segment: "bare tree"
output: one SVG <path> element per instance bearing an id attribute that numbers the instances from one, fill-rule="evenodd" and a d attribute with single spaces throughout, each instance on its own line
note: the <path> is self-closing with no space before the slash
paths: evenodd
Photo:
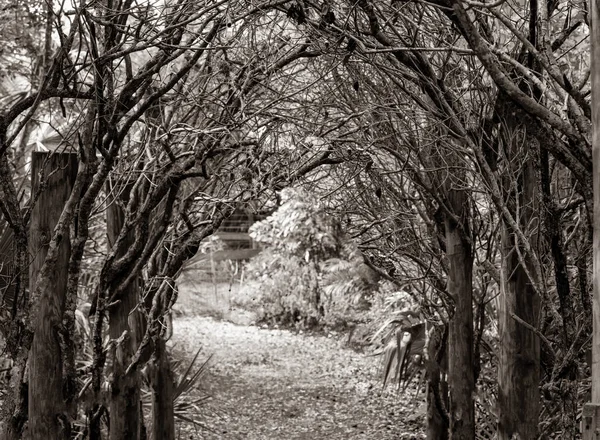
<path id="1" fill-rule="evenodd" d="M 92 364 L 84 376 L 90 378 L 69 390 L 70 396 L 46 395 L 48 403 L 55 398 L 57 410 L 67 400 L 78 406 L 86 399 L 87 437 L 100 438 L 102 417 L 108 410 L 104 388 L 107 359 L 114 375 L 109 387 L 111 438 L 140 438 L 143 430 L 135 392 L 139 369 L 151 358 L 155 366 L 154 387 L 154 437 L 174 438 L 171 373 L 165 355 L 165 317 L 176 297 L 173 281 L 188 258 L 236 207 L 266 192 L 277 190 L 324 164 L 338 162 L 329 151 L 298 150 L 275 139 L 282 132 L 272 109 L 294 107 L 291 99 L 309 85 L 289 82 L 318 52 L 299 39 L 294 27 L 268 2 L 249 7 L 246 3 L 210 3 L 199 9 L 192 2 L 182 1 L 163 5 L 76 5 L 73 10 L 58 9 L 49 15 L 48 27 L 60 43 L 49 60 L 43 81 L 31 85 L 33 92 L 12 105 L 0 118 L 2 210 L 15 238 L 17 269 L 12 305 L 16 312 L 4 325 L 8 347 L 14 362 L 11 400 L 4 405 L 6 419 L 3 438 L 20 438 L 27 419 L 27 379 L 24 374 L 38 313 L 39 297 L 51 293 L 61 242 L 71 241 L 68 288 L 60 333 L 65 341 L 60 345 L 64 383 L 77 383 L 73 345 L 75 323 L 74 317 L 83 258 L 89 245 L 91 219 L 110 203 L 120 205 L 123 219 L 114 231 L 97 279 L 91 312 L 94 319 Z M 29 263 L 27 252 L 27 214 L 21 214 L 21 199 L 9 165 L 9 154 L 28 120 L 46 121 L 39 128 L 49 128 L 57 142 L 45 137 L 41 143 L 54 149 L 78 151 L 79 169 L 72 190 L 51 237 L 47 254 L 31 292 L 27 291 L 22 280 Z M 109 360 L 104 346 L 105 318 L 108 314 L 111 322 Z M 62 438 L 74 428 L 55 426 L 49 437 Z M 134 308 L 139 309 L 140 325 L 122 320 Z M 135 341 L 128 355 L 123 347 Z M 143 277 L 143 287 L 134 288 Z"/>
<path id="2" fill-rule="evenodd" d="M 573 19 L 572 8 L 536 2 L 516 6 L 511 3 L 442 2 L 426 5 L 416 5 L 399 2 L 384 6 L 365 1 L 352 5 L 340 1 L 332 6 L 326 18 L 307 5 L 304 13 L 309 30 L 318 38 L 330 41 L 330 47 L 351 71 L 361 71 L 363 65 L 373 66 L 368 79 L 355 73 L 344 76 L 357 94 L 390 97 L 389 83 L 401 98 L 392 103 L 380 100 L 381 113 L 399 107 L 407 100 L 438 122 L 462 159 L 467 157 L 477 190 L 485 193 L 491 209 L 498 213 L 504 228 L 503 262 L 515 259 L 511 266 L 498 271 L 499 259 L 485 261 L 489 277 L 498 281 L 506 294 L 501 338 L 507 351 L 527 341 L 527 363 L 519 364 L 516 353 L 505 351 L 499 374 L 511 382 L 501 381 L 501 395 L 513 397 L 499 400 L 501 439 L 520 431 L 525 436 L 535 436 L 538 429 L 539 380 L 553 382 L 566 373 L 576 385 L 574 351 L 585 342 L 581 337 L 589 323 L 589 313 L 584 311 L 589 299 L 582 262 L 577 290 L 582 294 L 574 301 L 565 262 L 577 254 L 566 250 L 575 243 L 565 227 L 552 222 L 562 217 L 567 225 L 590 225 L 591 167 L 588 143 L 590 106 L 586 93 L 588 65 L 576 47 L 585 50 L 587 39 L 584 15 Z M 540 348 L 538 325 L 548 333 L 556 332 L 557 317 L 561 322 L 563 337 L 554 345 L 542 336 L 544 342 Z M 551 183 L 567 173 L 577 182 L 566 191 L 556 190 Z M 516 281 L 527 288 L 527 304 L 517 305 L 514 287 Z M 539 245 L 539 227 L 555 231 L 548 241 L 548 247 Z M 572 318 L 574 308 L 586 314 L 586 320 L 576 327 Z M 561 420 L 572 436 L 576 429 L 573 416 Z M 514 411 L 519 407 L 514 399 L 528 403 L 529 416 Z M 565 362 L 556 362 L 556 350 L 568 354 Z M 560 71 L 553 59 L 565 58 L 565 66 Z M 402 108 L 399 119 L 415 117 Z M 369 144 L 383 143 L 381 138 L 370 137 Z M 403 168 L 410 164 L 410 157 L 406 154 Z M 540 192 L 545 192 L 545 201 L 540 205 Z M 570 63 L 581 68 L 565 70 Z M 513 372 L 511 365 L 518 365 L 519 374 Z M 545 403 L 554 406 L 548 394 Z M 540 364 L 545 376 L 540 377 Z"/>

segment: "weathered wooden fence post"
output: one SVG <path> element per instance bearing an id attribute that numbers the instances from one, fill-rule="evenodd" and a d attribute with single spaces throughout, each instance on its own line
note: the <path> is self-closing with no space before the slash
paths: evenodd
<path id="1" fill-rule="evenodd" d="M 60 331 L 65 309 L 70 251 L 70 243 L 67 235 L 61 242 L 55 271 L 51 275 L 50 288 L 43 290 L 39 298 L 38 315 L 33 323 L 34 335 L 29 359 L 29 439 L 56 439 L 67 438 L 61 422 L 67 413 L 63 391 L 62 353 Z M 40 270 L 46 258 L 50 241 L 65 204 L 69 197 L 77 174 L 77 155 L 73 153 L 57 153 L 36 152 L 32 153 L 32 198 L 43 185 L 32 211 L 29 232 L 29 247 L 32 260 L 29 269 L 29 280 L 30 292 L 34 292 Z M 45 180 L 40 182 L 41 174 Z"/>
<path id="2" fill-rule="evenodd" d="M 125 372 L 143 336 L 143 331 L 140 314 L 135 310 L 138 305 L 139 282 L 135 281 L 129 287 L 118 303 L 109 310 L 109 334 L 111 339 L 117 340 L 127 331 L 127 338 L 116 347 L 113 363 L 113 380 L 111 386 L 110 409 L 110 429 L 109 436 L 110 440 L 138 440 L 141 436 L 142 424 L 141 415 L 139 375 L 135 369 L 125 377 Z M 109 195 L 109 206 L 107 210 L 107 232 L 108 244 L 110 248 L 114 246 L 125 222 L 125 213 L 120 204 L 127 204 L 131 185 L 125 184 L 123 188 L 117 188 L 118 185 L 106 188 Z M 129 245 L 133 245 L 135 237 L 131 231 L 126 238 Z M 120 192 L 120 196 L 114 195 Z"/>
<path id="3" fill-rule="evenodd" d="M 592 103 L 592 142 L 593 164 L 593 199 L 594 203 L 593 214 L 593 327 L 591 376 L 592 386 L 592 402 L 584 405 L 582 420 L 582 432 L 584 440 L 600 439 L 600 0 L 590 0 L 591 16 L 591 28 L 590 32 L 591 50 L 591 81 Z"/>

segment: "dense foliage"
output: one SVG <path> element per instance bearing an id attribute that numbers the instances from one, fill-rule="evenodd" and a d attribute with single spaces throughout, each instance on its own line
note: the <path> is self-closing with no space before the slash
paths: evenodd
<path id="1" fill-rule="evenodd" d="M 246 266 L 251 280 L 255 280 L 258 297 L 254 301 L 259 306 L 261 319 L 284 323 L 311 326 L 322 324 L 338 325 L 356 319 L 356 307 L 368 301 L 378 287 L 377 277 L 363 262 L 360 254 L 354 244 L 343 235 L 339 222 L 326 209 L 325 205 L 316 197 L 303 190 L 289 188 L 281 192 L 279 207 L 272 215 L 251 227 L 250 234 L 265 249 Z"/>

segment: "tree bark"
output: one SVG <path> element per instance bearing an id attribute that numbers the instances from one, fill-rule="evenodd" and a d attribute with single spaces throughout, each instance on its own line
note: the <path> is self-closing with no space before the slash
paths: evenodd
<path id="1" fill-rule="evenodd" d="M 143 331 L 140 325 L 141 316 L 137 311 L 139 282 L 133 281 L 121 297 L 120 302 L 109 310 L 109 334 L 111 339 L 116 340 L 125 336 L 120 343 L 116 346 L 113 358 L 113 372 L 109 407 L 110 419 L 109 440 L 140 440 L 142 420 L 141 416 L 140 393 L 140 382 L 137 369 L 133 369 L 129 374 L 125 375 L 127 369 L 143 335 Z M 113 200 L 107 212 L 107 235 L 109 247 L 113 247 L 125 222 L 125 215 L 117 200 Z M 128 242 L 132 245 L 135 239 L 133 231 L 127 235 Z M 122 192 L 127 196 L 129 187 Z M 127 202 L 127 197 L 123 197 L 122 202 Z"/>
<path id="2" fill-rule="evenodd" d="M 155 349 L 153 357 L 153 375 L 152 379 L 153 395 L 153 439 L 170 440 L 175 440 L 174 405 L 174 382 L 170 364 L 169 363 L 165 340 L 159 336 L 155 342 Z"/>
<path id="3" fill-rule="evenodd" d="M 65 308 L 70 252 L 70 243 L 68 239 L 63 239 L 60 244 L 55 270 L 50 273 L 47 288 L 42 290 L 39 300 L 39 310 L 36 321 L 32 323 L 34 332 L 29 364 L 29 411 L 29 422 L 28 431 L 30 439 L 70 439 L 69 422 L 63 392 L 63 378 L 61 338 L 62 322 Z M 32 186 L 34 195 L 40 188 L 40 171 L 44 174 L 46 188 L 41 192 L 32 212 L 29 236 L 30 253 L 33 257 L 29 273 L 30 291 L 34 292 L 38 278 L 38 274 L 46 258 L 49 243 L 62 212 L 64 204 L 69 198 L 77 172 L 77 155 L 68 153 L 63 154 L 34 152 L 32 158 Z"/>
<path id="4" fill-rule="evenodd" d="M 28 233 L 21 211 L 20 204 L 14 184 L 12 170 L 7 159 L 7 155 L 3 153 L 0 157 L 0 195 L 2 206 L 6 211 L 2 213 L 4 220 L 11 219 L 12 240 L 14 240 L 14 254 L 12 260 L 14 264 L 14 274 L 8 294 L 10 298 L 11 323 L 1 331 L 5 332 L 6 344 L 6 351 L 15 362 L 10 375 L 9 390 L 5 397 L 0 413 L 3 420 L 3 425 L 0 430 L 0 438 L 7 440 L 19 439 L 28 417 L 28 384 L 26 379 L 28 354 L 31 347 L 32 338 L 31 329 L 29 325 L 29 310 L 27 292 L 29 262 Z M 0 130 L 0 145 L 4 142 L 4 138 Z"/>
<path id="5" fill-rule="evenodd" d="M 592 46 L 591 57 L 592 130 L 593 180 L 593 298 L 592 304 L 593 332 L 591 376 L 592 382 L 592 403 L 600 403 L 600 107 L 600 5 L 597 0 L 590 1 L 591 23 L 590 41 Z"/>
<path id="6" fill-rule="evenodd" d="M 447 198 L 449 209 L 456 214 L 454 218 L 447 214 L 445 219 L 446 253 L 449 262 L 448 281 L 448 291 L 454 300 L 454 314 L 449 323 L 449 341 L 448 372 L 450 431 L 450 439 L 466 440 L 475 438 L 474 404 L 473 397 L 475 389 L 473 355 L 472 277 L 473 263 L 472 249 L 469 236 L 469 203 L 467 191 L 460 189 L 449 189 Z"/>
<path id="7" fill-rule="evenodd" d="M 428 340 L 426 357 L 427 397 L 427 440 L 447 440 L 449 433 L 449 418 L 446 409 L 448 407 L 447 394 L 447 385 L 442 379 L 441 370 L 443 361 L 445 357 L 446 345 L 444 341 L 443 330 L 441 327 L 435 327 L 428 331 Z"/>
<path id="8" fill-rule="evenodd" d="M 514 231 L 504 222 L 502 233 L 502 246 L 503 256 L 501 280 L 501 295 L 499 315 L 499 327 L 500 341 L 498 375 L 498 439 L 509 440 L 518 435 L 521 439 L 537 439 L 540 407 L 539 383 L 540 379 L 540 344 L 539 337 L 518 319 L 535 329 L 539 326 L 540 299 L 529 275 L 533 276 L 532 255 L 527 254 Z M 515 191 L 509 197 L 508 205 L 515 216 L 519 215 L 519 225 L 531 243 L 538 232 L 538 207 L 537 182 L 534 162 L 529 158 L 515 174 L 518 180 Z M 505 188 L 514 187 L 513 181 L 507 181 Z M 514 157 L 512 162 L 519 162 Z M 514 208 L 518 203 L 519 209 Z"/>

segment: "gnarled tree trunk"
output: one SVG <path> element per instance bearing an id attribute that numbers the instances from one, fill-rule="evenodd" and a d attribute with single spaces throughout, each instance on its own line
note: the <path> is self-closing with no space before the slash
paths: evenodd
<path id="1" fill-rule="evenodd" d="M 53 271 L 48 274 L 34 308 L 34 333 L 29 363 L 29 417 L 28 434 L 30 439 L 69 439 L 71 434 L 69 430 L 70 424 L 63 391 L 63 363 L 61 341 L 62 322 L 65 309 L 70 251 L 70 243 L 68 238 L 63 238 L 59 245 L 59 249 Z M 34 152 L 32 159 L 32 186 L 34 195 L 40 188 L 40 173 L 43 172 L 46 188 L 41 192 L 32 212 L 29 241 L 31 254 L 33 258 L 29 272 L 30 292 L 34 292 L 38 281 L 38 275 L 45 261 L 54 230 L 62 213 L 63 207 L 70 195 L 77 172 L 77 154 L 66 154 Z"/>
<path id="2" fill-rule="evenodd" d="M 119 303 L 109 310 L 109 332 L 110 338 L 116 340 L 125 335 L 127 336 L 116 346 L 113 359 L 113 371 L 109 406 L 110 416 L 110 425 L 109 436 L 110 440 L 140 440 L 142 423 L 140 397 L 140 382 L 137 369 L 133 369 L 129 374 L 125 375 L 125 371 L 129 365 L 143 335 L 140 323 L 141 317 L 136 308 L 138 304 L 138 281 L 133 281 L 123 294 Z M 113 247 L 125 222 L 124 213 L 117 200 L 111 203 L 107 213 L 107 233 L 109 246 Z M 127 237 L 131 245 L 135 239 L 132 232 Z M 129 195 L 128 189 L 122 194 Z M 113 187 L 113 192 L 118 192 Z M 126 199 L 121 201 L 127 203 Z"/>

